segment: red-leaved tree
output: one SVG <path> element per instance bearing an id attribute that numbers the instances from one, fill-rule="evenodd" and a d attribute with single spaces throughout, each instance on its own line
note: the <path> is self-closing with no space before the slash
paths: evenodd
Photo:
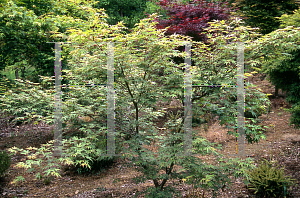
<path id="1" fill-rule="evenodd" d="M 203 29 L 209 26 L 208 22 L 215 20 L 225 20 L 229 19 L 231 10 L 229 7 L 227 2 L 212 3 L 202 0 L 192 0 L 189 4 L 185 5 L 182 3 L 178 4 L 169 0 L 162 0 L 156 4 L 160 5 L 166 12 L 167 10 L 167 15 L 171 17 L 165 20 L 163 19 L 157 19 L 158 23 L 156 28 L 163 29 L 170 26 L 166 33 L 168 35 L 175 34 L 173 33 L 185 35 L 193 37 L 193 41 L 206 41 L 206 36 L 204 32 L 203 34 Z"/>
<path id="2" fill-rule="evenodd" d="M 167 16 L 169 16 L 169 19 L 161 19 L 157 18 L 156 20 L 158 23 L 156 26 L 157 29 L 163 29 L 169 26 L 171 27 L 165 32 L 166 35 L 179 34 L 192 37 L 193 41 L 201 41 L 208 44 L 207 42 L 207 37 L 204 29 L 209 26 L 208 22 L 212 22 L 214 20 L 228 20 L 230 17 L 230 12 L 235 11 L 230 8 L 228 2 L 222 2 L 210 3 L 204 0 L 193 0 L 186 4 L 182 3 L 177 3 L 173 1 L 169 0 L 161 0 L 156 3 L 160 6 L 162 10 L 166 11 Z M 181 63 L 185 60 L 179 57 L 174 57 L 173 60 L 177 63 Z M 182 51 L 184 50 L 184 46 L 178 48 L 178 50 Z M 160 75 L 164 75 L 164 71 L 159 71 Z"/>

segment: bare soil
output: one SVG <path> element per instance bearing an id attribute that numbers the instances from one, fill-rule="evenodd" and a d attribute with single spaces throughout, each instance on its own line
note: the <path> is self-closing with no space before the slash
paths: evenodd
<path id="1" fill-rule="evenodd" d="M 139 173 L 133 168 L 128 168 L 123 165 L 127 162 L 119 159 L 111 166 L 95 174 L 85 175 L 79 175 L 73 171 L 65 170 L 60 178 L 52 178 L 47 186 L 43 180 L 35 180 L 34 173 L 28 173 L 13 166 L 20 161 L 24 160 L 23 156 L 19 155 L 12 157 L 12 164 L 7 173 L 4 177 L 0 178 L 0 197 L 5 197 L 9 198 L 16 197 L 70 197 L 74 198 L 85 197 L 131 197 L 148 186 L 154 186 L 153 181 L 150 180 L 144 183 L 136 184 L 131 180 Z M 281 166 L 285 168 L 285 173 L 297 180 L 296 185 L 292 187 L 289 197 L 300 197 L 300 167 L 299 163 L 300 147 L 300 130 L 295 129 L 293 125 L 289 126 L 290 114 L 282 109 L 291 107 L 285 101 L 285 93 L 280 93 L 280 97 L 271 97 L 272 107 L 269 114 L 260 116 L 262 120 L 262 125 L 268 126 L 265 140 L 261 140 L 258 144 L 249 145 L 245 144 L 246 153 L 258 162 L 263 158 L 277 160 Z M 6 124 L 10 117 L 0 117 L 0 151 L 14 146 L 22 148 L 33 146 L 37 147 L 53 138 L 52 127 L 46 125 L 40 124 L 36 126 L 29 125 L 13 126 Z M 199 134 L 205 137 L 212 142 L 217 142 L 222 144 L 223 148 L 220 152 L 224 154 L 235 154 L 236 148 L 235 137 L 227 135 L 226 130 L 220 126 L 218 120 L 208 124 L 207 128 L 201 127 L 195 127 Z M 226 189 L 221 193 L 220 197 L 234 197 L 238 198 L 249 197 L 255 197 L 239 179 L 232 178 L 233 184 L 230 189 Z M 192 186 L 183 183 L 178 186 L 178 190 L 182 191 L 182 197 L 202 197 L 203 190 L 197 188 L 197 192 L 192 192 Z M 261 81 L 258 75 L 249 80 L 262 89 L 264 93 L 274 93 L 275 89 L 269 82 L 265 80 Z M 15 177 L 21 175 L 25 176 L 26 181 L 16 186 L 11 183 Z M 205 197 L 210 197 L 212 193 L 206 192 Z M 170 181 L 166 184 L 169 184 L 177 181 Z"/>

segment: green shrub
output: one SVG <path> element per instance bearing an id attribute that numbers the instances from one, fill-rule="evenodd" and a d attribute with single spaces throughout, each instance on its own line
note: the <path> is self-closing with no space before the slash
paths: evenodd
<path id="1" fill-rule="evenodd" d="M 0 151 L 0 175 L 4 174 L 9 167 L 10 167 L 11 163 L 11 157 L 5 152 L 7 151 Z"/>
<path id="2" fill-rule="evenodd" d="M 15 117 L 11 122 L 14 124 L 18 124 L 27 123 L 35 121 L 45 121 L 49 122 L 53 120 L 53 117 L 51 117 L 54 111 L 54 102 L 52 96 L 54 90 L 44 90 L 41 86 L 37 86 L 30 82 L 17 79 L 15 82 L 16 84 L 14 89 L 11 89 L 4 93 L 3 97 L 0 97 L 0 110 L 9 115 L 14 115 Z"/>
<path id="3" fill-rule="evenodd" d="M 236 1 L 237 3 L 237 7 L 240 9 L 239 14 L 243 15 L 242 16 L 242 17 L 246 17 L 245 20 L 246 24 L 252 27 L 259 27 L 262 34 L 267 34 L 279 28 L 280 24 L 280 22 L 278 18 L 279 17 L 284 14 L 291 14 L 296 8 L 297 10 L 297 6 L 293 1 L 287 0 L 289 1 L 285 1 L 269 0 L 270 1 L 256 0 L 249 1 L 245 0 L 238 0 L 240 1 Z"/>
<path id="4" fill-rule="evenodd" d="M 159 189 L 152 186 L 148 186 L 144 192 L 145 194 L 145 198 L 171 198 L 175 196 L 175 195 L 179 196 L 178 192 L 176 192 L 174 188 L 170 186 L 166 186 L 163 190 L 159 190 Z M 137 193 L 137 196 L 141 194 L 142 193 Z"/>
<path id="5" fill-rule="evenodd" d="M 51 183 L 52 177 L 45 177 L 43 181 L 45 185 L 49 185 Z"/>
<path id="6" fill-rule="evenodd" d="M 77 173 L 80 174 L 86 174 L 93 173 L 101 171 L 105 168 L 111 166 L 114 162 L 116 158 L 115 156 L 106 156 L 106 157 L 95 154 L 95 152 L 89 152 L 89 153 L 78 155 L 75 157 L 71 157 L 72 161 L 75 162 L 80 162 L 81 160 L 85 160 L 89 162 L 90 167 L 82 166 L 82 164 L 81 163 L 77 163 L 73 168 L 75 168 Z M 106 136 L 102 135 L 97 135 L 95 139 L 90 139 L 90 144 L 91 142 L 96 150 L 106 151 Z M 86 145 L 86 149 L 89 149 L 89 143 L 87 144 Z M 87 137 L 80 137 L 83 138 L 88 138 L 91 136 Z M 76 144 L 72 145 L 75 146 Z"/>
<path id="7" fill-rule="evenodd" d="M 283 168 L 278 168 L 278 166 L 274 162 L 270 162 L 264 159 L 264 160 L 258 167 L 253 170 L 249 172 L 250 180 L 249 178 L 250 185 L 249 189 L 251 189 L 255 190 L 254 194 L 256 194 L 260 196 L 261 197 L 277 197 L 286 196 L 288 192 L 287 191 L 287 190 L 293 183 L 291 178 L 286 176 L 285 175 Z"/>
<path id="8" fill-rule="evenodd" d="M 85 167 L 81 167 L 83 166 L 78 165 L 73 168 L 75 168 L 77 173 L 80 174 L 93 174 L 97 172 L 101 172 L 102 171 L 106 169 L 104 168 L 110 167 L 114 162 L 116 158 L 117 157 L 105 157 L 107 158 L 96 160 L 94 160 L 90 161 L 90 164 L 91 168 Z"/>

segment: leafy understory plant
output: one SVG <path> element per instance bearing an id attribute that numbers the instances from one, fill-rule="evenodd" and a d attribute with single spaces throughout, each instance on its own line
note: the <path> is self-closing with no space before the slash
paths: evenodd
<path id="1" fill-rule="evenodd" d="M 27 81 L 16 79 L 16 85 L 17 87 L 4 93 L 4 94 L 0 99 L 1 103 L 0 108 L 4 113 L 6 113 L 16 116 L 12 121 L 14 123 L 27 123 L 39 121 L 47 121 L 51 120 L 51 115 L 53 115 L 54 109 L 54 103 L 52 93 L 53 95 L 53 90 L 45 90 L 40 86 L 35 86 L 38 84 Z"/>
<path id="2" fill-rule="evenodd" d="M 86 138 L 73 137 L 69 139 L 64 139 L 62 142 L 62 150 L 61 157 L 53 157 L 54 148 L 53 139 L 46 144 L 42 144 L 40 148 L 30 147 L 22 149 L 15 147 L 10 148 L 9 151 L 13 154 L 17 154 L 17 153 L 25 155 L 27 158 L 25 162 L 20 162 L 15 165 L 15 167 L 20 168 L 25 168 L 29 172 L 36 172 L 36 179 L 47 178 L 51 176 L 56 177 L 61 177 L 61 169 L 62 165 L 82 167 L 86 167 L 91 169 L 91 165 L 96 161 L 104 160 L 108 160 L 112 157 L 107 157 L 103 156 L 105 152 L 103 148 L 97 146 L 97 141 L 98 141 L 96 136 L 90 136 Z M 14 180 L 14 184 L 20 181 L 25 179 L 20 177 L 19 177 Z M 46 165 L 43 163 L 46 162 Z"/>
<path id="3" fill-rule="evenodd" d="M 4 174 L 11 165 L 11 158 L 9 154 L 5 151 L 0 151 L 0 176 Z"/>
<path id="4" fill-rule="evenodd" d="M 18 176 L 10 183 L 13 184 L 16 186 L 21 182 L 22 184 L 25 180 L 26 179 L 22 176 Z"/>

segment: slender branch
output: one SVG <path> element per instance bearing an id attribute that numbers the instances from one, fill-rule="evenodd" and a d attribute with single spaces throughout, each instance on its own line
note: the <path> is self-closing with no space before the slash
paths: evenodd
<path id="1" fill-rule="evenodd" d="M 157 179 L 153 179 L 153 181 L 155 185 L 156 188 L 160 187 L 160 190 L 163 190 L 164 185 L 165 185 L 168 179 L 163 179 L 163 180 L 160 185 Z M 169 175 L 170 175 L 174 166 L 174 162 L 172 162 L 170 166 L 170 168 L 166 167 L 166 174 Z"/>
<path id="2" fill-rule="evenodd" d="M 171 174 L 174 164 L 173 162 L 172 162 L 169 169 L 166 167 L 166 174 L 169 175 Z M 164 186 L 168 179 L 163 179 L 163 180 L 160 186 L 161 190 L 163 190 L 163 186 Z"/>
<path id="3" fill-rule="evenodd" d="M 132 99 L 132 101 L 134 105 L 136 112 L 136 118 L 135 116 L 136 121 L 137 122 L 138 122 L 138 117 L 139 114 L 138 109 L 138 105 L 136 101 L 134 100 L 133 95 L 131 92 L 129 85 L 127 81 L 125 81 L 125 84 L 130 95 Z M 136 134 L 138 134 L 139 130 L 138 129 L 138 123 L 137 124 L 136 122 Z"/>
<path id="4" fill-rule="evenodd" d="M 208 94 L 209 93 L 206 92 L 202 93 L 202 95 L 197 97 L 192 98 L 192 102 L 193 102 L 200 99 L 201 98 L 208 95 Z"/>
<path id="5" fill-rule="evenodd" d="M 153 181 L 155 185 L 156 188 L 160 187 L 159 186 L 158 180 L 157 179 L 153 179 Z"/>
<path id="6" fill-rule="evenodd" d="M 136 112 L 136 118 L 135 118 L 137 123 L 136 124 L 136 134 L 140 133 L 139 132 L 138 127 L 139 127 L 138 122 L 138 116 L 139 114 L 138 109 L 138 105 L 136 101 L 134 99 L 133 95 L 129 86 L 128 82 L 125 80 L 125 84 L 128 91 L 132 99 L 132 101 L 134 105 Z M 124 71 L 122 66 L 121 69 L 122 73 L 124 76 Z"/>
<path id="7" fill-rule="evenodd" d="M 138 105 L 137 103 L 134 103 L 135 108 L 136 112 L 136 134 L 140 133 L 139 132 L 139 125 L 138 120 L 139 116 Z"/>

